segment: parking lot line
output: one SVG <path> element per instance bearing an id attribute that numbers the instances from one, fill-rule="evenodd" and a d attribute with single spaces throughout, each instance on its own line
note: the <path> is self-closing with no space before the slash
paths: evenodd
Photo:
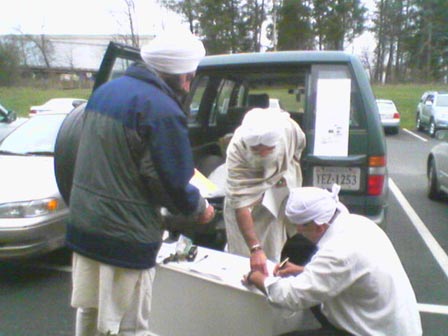
<path id="1" fill-rule="evenodd" d="M 403 128 L 404 131 L 413 136 L 424 142 L 425 142 L 429 141 L 423 137 L 422 137 L 411 131 L 405 128 Z"/>
<path id="2" fill-rule="evenodd" d="M 435 305 L 431 304 L 425 304 L 419 303 L 418 306 L 420 312 L 423 313 L 430 313 L 435 314 L 448 315 L 448 306 Z"/>
<path id="3" fill-rule="evenodd" d="M 415 211 L 404 196 L 396 185 L 390 177 L 389 182 L 390 189 L 401 206 L 420 235 L 435 259 L 447 277 L 448 279 L 448 257 L 443 249 L 432 235 L 428 229 Z"/>

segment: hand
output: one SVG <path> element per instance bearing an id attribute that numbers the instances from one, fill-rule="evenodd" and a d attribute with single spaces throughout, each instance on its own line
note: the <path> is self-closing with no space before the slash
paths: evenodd
<path id="1" fill-rule="evenodd" d="M 252 285 L 251 278 L 254 272 L 252 271 L 251 271 L 247 274 L 243 275 L 243 279 L 241 281 L 243 285 L 248 286 Z"/>
<path id="2" fill-rule="evenodd" d="M 273 274 L 276 276 L 284 277 L 293 276 L 297 275 L 303 272 L 304 267 L 302 266 L 296 265 L 290 262 L 287 262 L 283 267 L 279 268 L 279 263 L 275 266 Z"/>
<path id="3" fill-rule="evenodd" d="M 200 214 L 197 220 L 199 224 L 205 224 L 209 223 L 213 219 L 215 215 L 215 211 L 213 206 L 209 204 L 208 205 L 202 214 Z"/>
<path id="4" fill-rule="evenodd" d="M 266 276 L 260 272 L 258 271 L 251 271 L 246 275 L 244 275 L 242 281 L 243 285 L 248 286 L 254 285 L 255 286 L 264 293 L 266 294 L 264 286 L 264 282 L 266 278 Z"/>
<path id="5" fill-rule="evenodd" d="M 262 274 L 266 276 L 268 275 L 268 272 L 266 262 L 267 258 L 263 250 L 260 249 L 253 252 L 250 256 L 250 266 L 252 271 L 258 271 Z"/>

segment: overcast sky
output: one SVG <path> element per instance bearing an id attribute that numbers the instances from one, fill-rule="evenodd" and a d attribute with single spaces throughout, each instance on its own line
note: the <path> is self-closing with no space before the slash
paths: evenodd
<path id="1" fill-rule="evenodd" d="M 12 0 L 2 8 L 2 17 L 0 21 L 0 34 L 22 33 L 29 34 L 121 34 L 129 32 L 129 26 L 126 21 L 125 12 L 126 8 L 124 0 Z M 137 33 L 142 34 L 157 34 L 164 25 L 176 23 L 180 25 L 181 21 L 179 16 L 160 7 L 157 0 L 134 0 L 136 8 L 136 15 Z M 356 40 L 355 46 L 350 46 L 346 51 L 358 53 L 363 49 L 372 45 L 372 38 L 369 33 Z M 373 0 L 363 0 L 369 8 L 373 9 Z"/>
<path id="2" fill-rule="evenodd" d="M 0 22 L 0 34 L 7 34 L 20 32 L 30 34 L 115 34 L 129 32 L 129 30 L 125 15 L 126 6 L 124 0 L 12 0 L 2 8 L 2 18 Z M 136 8 L 136 18 L 139 34 L 146 34 L 157 33 L 161 28 L 164 22 L 180 22 L 180 18 L 173 13 L 162 9 L 157 4 L 157 0 L 134 0 Z"/>

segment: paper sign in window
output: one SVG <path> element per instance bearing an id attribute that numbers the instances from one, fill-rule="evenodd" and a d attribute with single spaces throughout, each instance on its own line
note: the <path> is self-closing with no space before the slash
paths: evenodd
<path id="1" fill-rule="evenodd" d="M 350 107 L 351 80 L 347 78 L 343 79 L 319 79 L 317 83 L 316 108 L 315 138 L 314 145 L 314 155 L 323 156 L 348 156 L 348 141 L 349 129 Z"/>

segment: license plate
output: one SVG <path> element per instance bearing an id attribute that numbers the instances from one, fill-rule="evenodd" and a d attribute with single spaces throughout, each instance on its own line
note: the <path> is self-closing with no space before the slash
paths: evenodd
<path id="1" fill-rule="evenodd" d="M 360 189 L 360 185 L 361 169 L 356 167 L 322 167 L 318 166 L 314 167 L 313 174 L 313 185 L 317 187 L 325 188 L 330 189 L 334 183 L 340 185 L 342 190 L 346 190 L 357 191 Z"/>

